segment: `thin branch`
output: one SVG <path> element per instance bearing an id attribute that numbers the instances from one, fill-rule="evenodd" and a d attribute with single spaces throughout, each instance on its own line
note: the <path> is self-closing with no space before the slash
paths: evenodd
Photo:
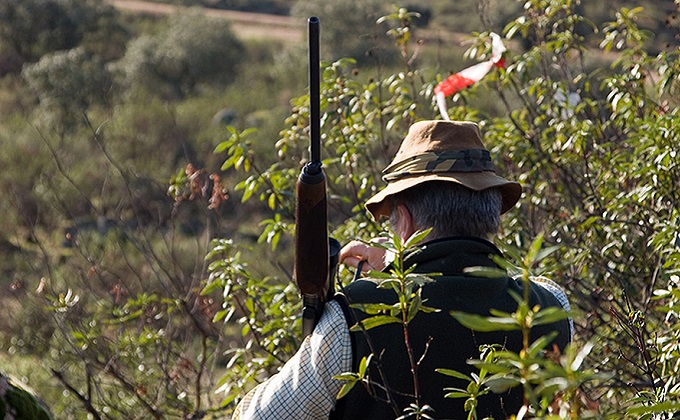
<path id="1" fill-rule="evenodd" d="M 136 398 L 154 419 L 158 419 L 159 420 L 163 419 L 162 413 L 151 405 L 141 394 L 138 388 L 131 383 L 119 372 L 114 368 L 113 363 L 107 363 L 104 369 L 104 371 L 114 378 L 128 391 L 133 394 Z"/>
<path id="2" fill-rule="evenodd" d="M 55 369 L 51 367 L 51 371 L 54 377 L 61 382 L 64 387 L 65 387 L 77 397 L 81 402 L 86 409 L 94 418 L 98 420 L 102 420 L 102 418 L 94 407 L 91 402 L 90 395 L 90 383 L 88 380 L 88 395 L 87 397 L 83 395 L 67 381 L 62 372 Z"/>

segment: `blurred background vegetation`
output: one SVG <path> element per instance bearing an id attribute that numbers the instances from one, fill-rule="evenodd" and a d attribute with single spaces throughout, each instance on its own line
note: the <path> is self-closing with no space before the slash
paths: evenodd
<path id="1" fill-rule="evenodd" d="M 95 0 L 8 0 L 0 3 L 0 202 L 0 370 L 12 374 L 41 395 L 58 418 L 196 418 L 227 413 L 238 394 L 274 370 L 297 347 L 295 287 L 285 280 L 291 267 L 290 232 L 290 183 L 296 175 L 303 145 L 307 75 L 305 24 L 307 16 L 318 15 L 322 23 L 322 59 L 329 63 L 347 56 L 351 58 L 326 69 L 328 107 L 341 110 L 354 104 L 351 89 L 383 83 L 383 97 L 399 98 L 381 110 L 385 118 L 371 114 L 348 131 L 329 133 L 331 148 L 346 133 L 354 151 L 377 152 L 361 142 L 381 140 L 381 155 L 388 156 L 412 118 L 437 118 L 430 91 L 437 80 L 474 62 L 485 53 L 476 35 L 493 31 L 500 33 L 520 16 L 530 19 L 536 2 L 428 0 L 398 5 L 420 13 L 409 25 L 414 35 L 402 45 L 386 33 L 399 25 L 398 18 L 377 26 L 377 18 L 396 12 L 393 4 L 379 0 L 326 1 L 184 0 L 157 2 L 184 7 L 169 15 L 134 11 L 118 3 Z M 677 4 L 673 0 L 574 3 L 573 12 L 588 18 L 574 23 L 572 34 L 580 37 L 584 74 L 600 74 L 603 81 L 617 58 L 678 52 Z M 354 188 L 353 196 L 337 186 L 331 217 L 334 229 L 346 222 L 341 238 L 378 232 L 378 227 L 361 215 L 361 201 L 379 181 L 341 166 L 333 178 Z M 208 9 L 245 11 L 291 17 L 293 26 L 291 38 L 276 37 L 264 30 L 259 36 L 242 36 L 228 19 L 205 16 Z M 458 95 L 454 117 L 491 120 L 508 116 L 508 104 L 500 101 L 493 86 L 480 86 L 474 95 Z M 620 7 L 644 6 L 635 17 L 641 49 L 634 49 L 629 39 L 612 49 L 602 47 L 606 23 L 616 20 Z M 275 327 L 288 332 L 270 336 L 272 324 L 255 334 L 258 320 L 223 324 L 213 322 L 256 312 L 258 294 L 281 311 L 273 315 L 290 322 Z M 525 53 L 547 41 L 537 32 L 519 30 L 507 44 L 514 53 Z M 227 303 L 230 275 L 257 280 L 258 287 L 245 291 L 239 305 Z M 528 226 L 507 226 L 509 242 L 519 246 L 529 239 L 509 234 L 533 232 L 536 213 L 528 213 Z M 582 297 L 585 286 L 574 286 L 569 295 L 579 299 L 624 299 L 601 283 L 597 295 Z M 500 145 L 520 166 L 533 152 Z M 625 300 L 613 314 L 636 314 L 641 308 Z M 603 357 L 622 358 L 622 347 L 602 345 Z M 644 335 L 637 317 L 630 335 L 633 348 Z M 584 308 L 583 324 L 608 314 Z M 371 117 L 382 133 L 378 138 L 363 127 Z M 268 349 L 261 358 L 241 356 L 255 348 Z M 511 109 L 523 107 L 522 95 L 509 99 Z M 641 271 L 636 283 L 658 278 Z M 519 171 L 528 183 L 536 173 Z M 584 340 L 604 333 L 583 332 Z M 550 189 L 538 184 L 536 197 Z M 220 248 L 210 241 L 227 238 Z M 224 265 L 209 268 L 215 258 Z M 565 240 L 557 233 L 547 240 Z M 403 117 L 388 121 L 390 113 Z M 221 143 L 222 153 L 212 153 Z"/>

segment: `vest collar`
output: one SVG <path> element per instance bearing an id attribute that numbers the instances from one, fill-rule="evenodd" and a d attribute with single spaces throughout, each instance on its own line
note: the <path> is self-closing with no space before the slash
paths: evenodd
<path id="1" fill-rule="evenodd" d="M 405 267 L 416 265 L 415 271 L 421 273 L 430 273 L 434 272 L 441 273 L 445 276 L 463 275 L 465 268 L 478 266 L 500 268 L 493 260 L 493 256 L 503 257 L 501 251 L 492 243 L 484 239 L 473 237 L 448 237 L 427 242 L 408 251 L 405 257 Z"/>

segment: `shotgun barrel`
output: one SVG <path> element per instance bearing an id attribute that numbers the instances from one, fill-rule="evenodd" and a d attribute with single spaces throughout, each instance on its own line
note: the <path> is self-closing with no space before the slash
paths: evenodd
<path id="1" fill-rule="evenodd" d="M 322 168 L 321 155 L 320 116 L 320 85 L 319 42 L 319 19 L 311 16 L 308 20 L 309 46 L 310 147 L 310 159 L 304 166 L 296 184 L 296 214 L 294 278 L 303 298 L 303 336 L 309 335 L 320 317 L 331 286 L 329 242 L 327 219 L 326 178 Z"/>
<path id="2" fill-rule="evenodd" d="M 309 62 L 309 85 L 310 107 L 310 161 L 321 163 L 320 118 L 320 55 L 319 50 L 320 22 L 317 17 L 309 17 L 308 22 Z"/>

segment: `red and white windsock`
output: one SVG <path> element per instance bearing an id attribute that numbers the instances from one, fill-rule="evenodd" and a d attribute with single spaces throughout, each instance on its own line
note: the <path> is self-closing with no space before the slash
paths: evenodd
<path id="1" fill-rule="evenodd" d="M 449 120 L 447 112 L 446 97 L 475 83 L 483 78 L 494 66 L 497 67 L 505 68 L 505 62 L 502 56 L 506 49 L 501 40 L 500 36 L 492 32 L 491 34 L 492 40 L 492 55 L 490 60 L 476 64 L 450 76 L 441 82 L 435 87 L 434 91 L 438 107 L 441 114 L 445 120 Z"/>

